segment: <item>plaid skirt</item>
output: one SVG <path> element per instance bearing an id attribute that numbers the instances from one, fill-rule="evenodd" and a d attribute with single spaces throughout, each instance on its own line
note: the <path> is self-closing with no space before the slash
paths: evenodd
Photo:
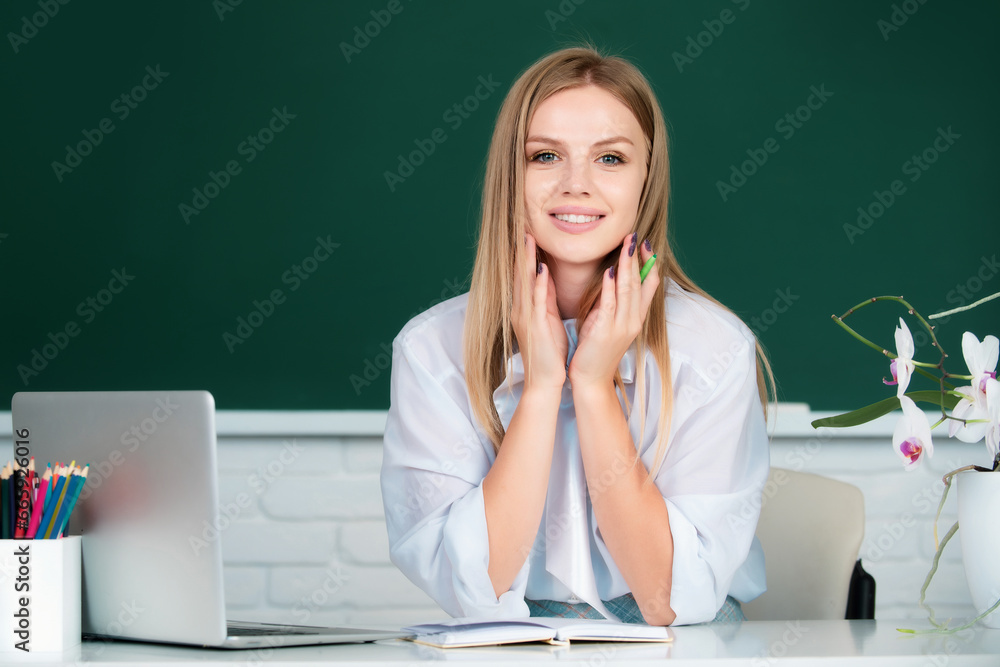
<path id="1" fill-rule="evenodd" d="M 525 599 L 530 611 L 530 616 L 537 617 L 560 617 L 594 619 L 600 619 L 604 618 L 597 610 L 587 603 L 572 603 L 547 600 L 533 600 Z M 623 622 L 628 623 L 645 623 L 634 597 L 630 593 L 605 602 L 606 608 Z M 739 601 L 728 595 L 721 608 L 716 615 L 712 622 L 717 623 L 737 622 L 746 620 Z"/>

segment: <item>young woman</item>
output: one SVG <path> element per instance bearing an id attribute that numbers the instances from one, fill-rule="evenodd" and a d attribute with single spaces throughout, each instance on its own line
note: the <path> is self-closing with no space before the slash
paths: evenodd
<path id="1" fill-rule="evenodd" d="M 411 320 L 394 340 L 390 409 L 386 426 L 381 479 L 392 561 L 453 616 L 579 616 L 663 625 L 743 619 L 738 602 L 751 600 L 765 590 L 763 556 L 754 534 L 769 463 L 764 411 L 766 360 L 748 327 L 694 284 L 678 267 L 667 241 L 668 161 L 666 128 L 658 102 L 647 81 L 631 63 L 587 48 L 570 48 L 542 58 L 518 78 L 501 106 L 490 148 L 482 200 L 482 223 L 470 292 L 440 304 Z M 642 281 L 640 268 L 656 254 L 651 272 Z"/>

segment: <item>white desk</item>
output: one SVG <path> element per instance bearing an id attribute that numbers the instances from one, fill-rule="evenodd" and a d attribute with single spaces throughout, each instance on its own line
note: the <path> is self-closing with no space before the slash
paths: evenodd
<path id="1" fill-rule="evenodd" d="M 920 628 L 927 624 L 884 621 L 803 621 L 795 622 L 747 622 L 740 624 L 677 627 L 673 644 L 630 644 L 596 643 L 564 647 L 529 645 L 442 650 L 399 640 L 362 644 L 228 651 L 121 642 L 85 642 L 79 649 L 63 655 L 27 655 L 0 654 L 0 664 L 116 666 L 127 665 L 186 666 L 193 662 L 208 666 L 240 664 L 249 667 L 288 665 L 302 666 L 336 664 L 362 667 L 412 665 L 425 661 L 446 660 L 455 665 L 517 665 L 524 667 L 568 662 L 589 667 L 620 665 L 651 667 L 669 659 L 673 665 L 721 665 L 837 667 L 841 665 L 883 667 L 914 665 L 925 667 L 964 667 L 979 666 L 1000 667 L 1000 630 L 977 627 L 955 635 L 928 635 L 910 636 L 897 632 L 896 626 Z"/>

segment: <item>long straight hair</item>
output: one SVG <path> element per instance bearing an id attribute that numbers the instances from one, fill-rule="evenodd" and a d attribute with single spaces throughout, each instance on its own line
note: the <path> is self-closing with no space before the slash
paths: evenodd
<path id="1" fill-rule="evenodd" d="M 514 271 L 525 272 L 526 254 L 523 241 L 527 217 L 524 192 L 526 161 L 524 149 L 529 125 L 538 106 L 554 94 L 567 89 L 593 85 L 606 90 L 632 111 L 646 138 L 647 173 L 633 230 L 640 239 L 649 239 L 657 258 L 654 268 L 662 278 L 636 342 L 636 402 L 645 431 L 645 350 L 650 349 L 660 372 L 662 401 L 657 432 L 656 464 L 649 478 L 655 475 L 666 453 L 673 403 L 673 393 L 663 289 L 671 277 L 681 287 L 718 303 L 681 271 L 668 240 L 669 167 L 667 130 L 663 114 L 648 81 L 635 66 L 620 57 L 603 55 L 589 46 L 561 49 L 537 61 L 515 81 L 501 106 L 490 144 L 483 189 L 481 226 L 465 321 L 464 338 L 465 372 L 472 410 L 498 452 L 505 432 L 493 401 L 493 393 L 503 381 L 517 341 L 512 326 Z M 600 299 L 603 272 L 617 260 L 619 253 L 615 249 L 605 256 L 584 292 L 576 321 L 581 324 Z M 762 404 L 767 407 L 768 386 L 773 387 L 773 377 L 762 347 L 757 343 L 757 382 Z M 521 281 L 521 299 L 530 300 L 528 281 Z M 621 375 L 616 371 L 614 382 L 626 397 Z M 544 261 L 544 251 L 539 250 L 538 261 Z"/>

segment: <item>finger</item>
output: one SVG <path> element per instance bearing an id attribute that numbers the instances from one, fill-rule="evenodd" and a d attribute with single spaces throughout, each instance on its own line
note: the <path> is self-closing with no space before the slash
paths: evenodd
<path id="1" fill-rule="evenodd" d="M 644 320 L 646 315 L 659 286 L 661 280 L 660 275 L 660 258 L 656 257 L 645 279 L 641 283 L 640 291 L 641 295 L 640 301 L 642 316 Z M 654 256 L 650 243 L 647 239 L 641 246 L 642 259 L 644 264 Z"/>
<path id="2" fill-rule="evenodd" d="M 530 234 L 525 234 L 525 255 L 524 276 L 521 272 L 515 271 L 515 311 L 520 312 L 522 308 L 528 307 L 530 305 L 521 303 L 523 294 L 522 289 L 526 289 L 522 286 L 521 280 L 527 276 L 526 291 L 530 292 L 534 285 L 534 278 L 537 272 L 536 259 L 536 247 L 534 237 Z"/>
<path id="3" fill-rule="evenodd" d="M 517 270 L 516 261 L 513 273 L 512 311 L 515 316 L 519 311 L 521 299 L 521 280 L 522 282 L 521 272 Z"/>
<path id="4" fill-rule="evenodd" d="M 522 278 L 521 271 L 517 270 L 516 263 L 515 263 L 513 279 L 513 288 L 511 312 L 512 322 L 516 329 L 522 321 Z"/>
<path id="5" fill-rule="evenodd" d="M 638 274 L 638 259 L 637 236 L 633 232 L 624 238 L 620 254 L 619 265 L 616 273 L 617 309 L 615 315 L 616 324 L 625 325 L 633 317 L 638 307 L 638 291 L 639 287 Z"/>
<path id="6" fill-rule="evenodd" d="M 526 262 L 530 270 L 529 275 L 535 275 L 537 271 L 536 263 L 537 247 L 535 239 L 530 233 L 526 233 L 525 240 L 527 253 Z"/>
<path id="7" fill-rule="evenodd" d="M 536 322 L 543 323 L 546 321 L 546 312 L 548 296 L 548 288 L 550 280 L 549 270 L 545 263 L 539 263 L 537 269 L 537 274 L 534 285 L 533 302 L 532 306 L 533 310 L 532 315 Z"/>
<path id="8" fill-rule="evenodd" d="M 614 322 L 617 304 L 616 289 L 616 283 L 618 279 L 617 270 L 614 265 L 603 273 L 602 288 L 598 307 L 603 320 L 605 318 L 610 322 Z"/>
<path id="9" fill-rule="evenodd" d="M 645 262 L 652 257 L 654 253 L 649 239 L 645 239 L 639 246 L 640 260 L 640 266 L 644 266 Z"/>
<path id="10" fill-rule="evenodd" d="M 559 319 L 561 319 L 558 308 L 554 279 L 550 271 L 545 271 L 548 279 L 546 307 L 549 313 Z"/>

